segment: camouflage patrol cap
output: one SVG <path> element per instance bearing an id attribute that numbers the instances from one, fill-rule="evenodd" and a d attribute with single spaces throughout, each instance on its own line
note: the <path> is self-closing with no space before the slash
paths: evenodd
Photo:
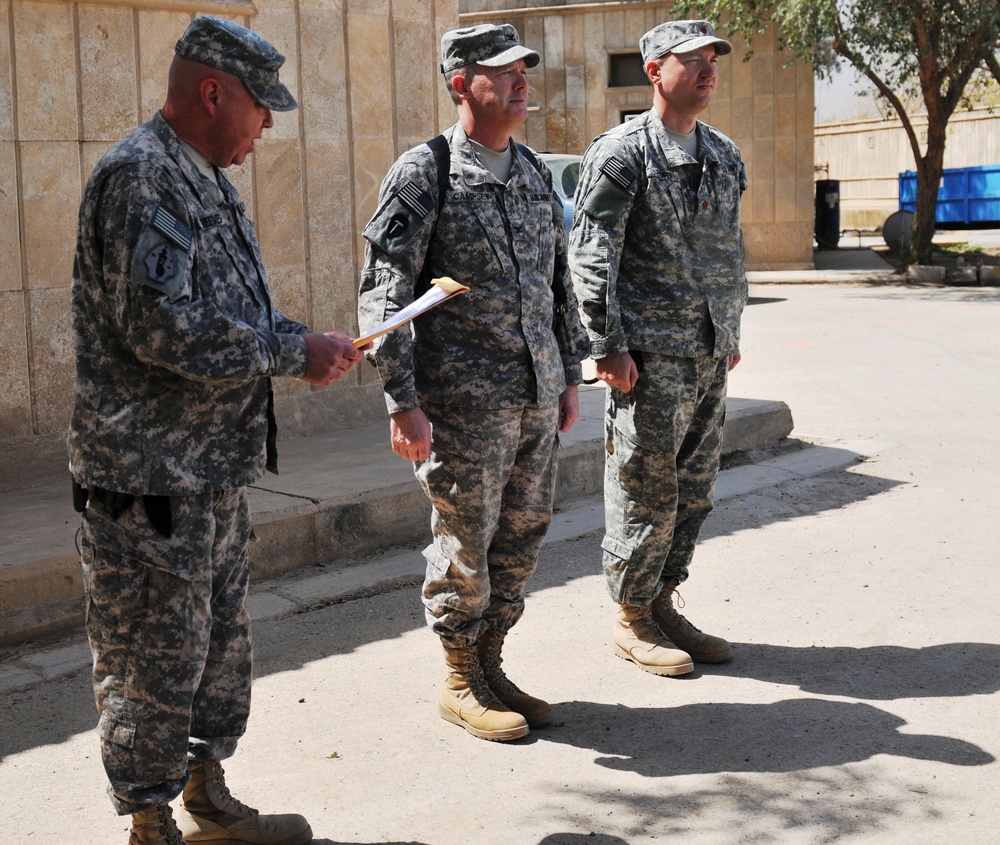
<path id="1" fill-rule="evenodd" d="M 441 44 L 441 69 L 442 73 L 471 64 L 477 64 L 489 67 L 501 67 L 523 58 L 527 67 L 534 67 L 540 63 L 539 53 L 522 45 L 515 27 L 509 24 L 496 25 L 492 24 L 483 24 L 476 26 L 454 30 L 444 33 Z"/>
<path id="2" fill-rule="evenodd" d="M 706 20 L 682 20 L 663 23 L 644 34 L 640 40 L 640 48 L 644 66 L 651 60 L 660 58 L 670 53 L 687 53 L 709 45 L 715 45 L 717 55 L 725 55 L 732 52 L 732 46 L 729 41 L 716 37 L 712 25 Z"/>
<path id="3" fill-rule="evenodd" d="M 176 44 L 175 51 L 179 56 L 223 71 L 239 78 L 252 96 L 262 105 L 274 111 L 290 111 L 298 105 L 293 95 L 278 78 L 278 70 L 284 63 L 285 57 L 260 35 L 234 22 L 216 16 L 202 15 L 194 19 Z"/>

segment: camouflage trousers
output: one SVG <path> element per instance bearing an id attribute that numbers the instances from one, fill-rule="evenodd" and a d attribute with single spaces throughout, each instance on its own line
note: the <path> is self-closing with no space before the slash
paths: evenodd
<path id="1" fill-rule="evenodd" d="M 120 814 L 132 813 L 151 803 L 165 803 L 179 795 L 188 779 L 189 760 L 192 764 L 230 757 L 245 729 L 249 712 L 252 665 L 250 622 L 246 607 L 249 572 L 247 550 L 251 528 L 246 488 L 171 498 L 172 536 L 161 536 L 149 522 L 140 497 L 115 519 L 92 496 L 84 514 L 81 541 L 87 630 L 93 656 L 93 683 L 99 718 L 98 733 L 112 801 Z"/>
<path id="2" fill-rule="evenodd" d="M 523 616 L 525 586 L 535 569 L 537 558 L 551 520 L 557 463 L 557 407 L 482 410 L 427 404 L 422 405 L 434 429 L 431 458 L 415 465 L 415 474 L 432 504 L 432 543 L 424 551 L 427 564 L 422 593 L 427 623 L 449 647 L 464 647 L 476 643 L 485 628 L 506 632 Z"/>
<path id="3" fill-rule="evenodd" d="M 606 534 L 602 544 L 607 591 L 618 604 L 648 605 L 661 591 L 661 582 L 684 582 L 701 527 L 712 510 L 714 490 L 719 467 L 725 411 L 728 358 L 680 358 L 642 352 L 642 367 L 637 383 L 629 393 L 609 389 L 606 412 L 605 507 Z"/>

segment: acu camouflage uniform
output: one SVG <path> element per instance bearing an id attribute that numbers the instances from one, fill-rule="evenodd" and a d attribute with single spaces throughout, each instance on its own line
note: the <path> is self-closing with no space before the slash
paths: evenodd
<path id="1" fill-rule="evenodd" d="M 704 123 L 697 123 L 699 164 L 671 140 L 657 114 L 652 110 L 594 140 L 582 163 L 569 253 L 573 276 L 594 359 L 630 351 L 641 373 L 631 392 L 607 391 L 604 566 L 609 592 L 618 604 L 648 605 L 660 591 L 662 582 L 684 582 L 700 528 L 711 510 L 724 421 L 728 358 L 739 351 L 740 318 L 747 296 L 743 242 L 739 219 L 741 198 L 748 177 L 734 142 Z"/>
<path id="2" fill-rule="evenodd" d="M 247 549 L 251 528 L 245 487 L 274 465 L 275 430 L 270 376 L 305 374 L 305 328 L 273 308 L 256 236 L 235 188 L 217 168 L 218 186 L 201 174 L 160 114 L 115 146 L 100 162 L 90 178 L 82 201 L 72 297 L 77 364 L 76 396 L 68 444 L 73 480 L 91 492 L 82 528 L 82 554 L 102 753 L 117 810 L 123 815 L 176 797 L 187 780 L 189 752 L 194 764 L 229 757 L 245 728 L 250 699 L 251 655 L 249 620 L 245 607 L 248 576 Z M 169 500 L 169 537 L 150 522 L 150 502 Z"/>
<path id="3" fill-rule="evenodd" d="M 475 644 L 485 625 L 503 634 L 523 613 L 523 593 L 551 518 L 558 439 L 558 397 L 567 385 L 579 384 L 587 337 L 578 319 L 567 267 L 562 206 L 546 167 L 540 172 L 515 149 L 509 183 L 501 184 L 479 161 L 460 124 L 445 132 L 450 148 L 450 188 L 439 217 L 436 163 L 428 146 L 415 147 L 399 158 L 382 183 L 378 209 L 364 233 L 369 243 L 359 294 L 359 322 L 362 333 L 411 303 L 425 260 L 431 277 L 450 276 L 471 288 L 414 320 L 414 333 L 403 328 L 377 339 L 369 357 L 378 367 L 390 413 L 421 407 L 433 426 L 432 456 L 415 465 L 415 473 L 433 505 L 433 542 L 424 552 L 428 564 L 423 593 L 428 623 L 450 648 Z M 567 287 L 569 335 L 558 342 L 553 329 L 553 280 L 559 276 Z"/>

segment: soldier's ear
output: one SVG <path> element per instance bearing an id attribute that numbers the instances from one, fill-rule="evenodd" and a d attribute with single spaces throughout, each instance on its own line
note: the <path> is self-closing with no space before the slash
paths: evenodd
<path id="1" fill-rule="evenodd" d="M 222 93 L 222 86 L 218 79 L 211 76 L 205 76 L 198 82 L 198 91 L 201 103 L 208 113 L 214 115 L 215 110 L 218 106 Z"/>
<path id="2" fill-rule="evenodd" d="M 457 73 L 451 80 L 451 85 L 455 93 L 464 99 L 468 96 L 469 78 L 463 73 Z"/>

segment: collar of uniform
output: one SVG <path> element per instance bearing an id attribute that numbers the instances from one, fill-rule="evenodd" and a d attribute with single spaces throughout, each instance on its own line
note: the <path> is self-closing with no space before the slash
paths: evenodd
<path id="1" fill-rule="evenodd" d="M 500 184 L 489 170 L 484 167 L 477 158 L 473 145 L 460 123 L 455 123 L 451 139 L 453 150 L 452 172 L 458 166 L 463 180 L 467 185 L 472 186 L 491 184 L 496 185 Z M 512 168 L 508 183 L 513 188 L 532 187 L 531 174 L 532 166 L 514 145 Z"/>
<path id="2" fill-rule="evenodd" d="M 228 180 L 224 172 L 218 169 L 219 185 L 214 184 L 204 178 L 191 158 L 185 151 L 179 138 L 158 110 L 151 122 L 156 133 L 163 144 L 167 152 L 180 168 L 194 193 L 203 199 L 203 204 L 207 206 L 215 206 L 225 198 L 223 186 Z"/>

